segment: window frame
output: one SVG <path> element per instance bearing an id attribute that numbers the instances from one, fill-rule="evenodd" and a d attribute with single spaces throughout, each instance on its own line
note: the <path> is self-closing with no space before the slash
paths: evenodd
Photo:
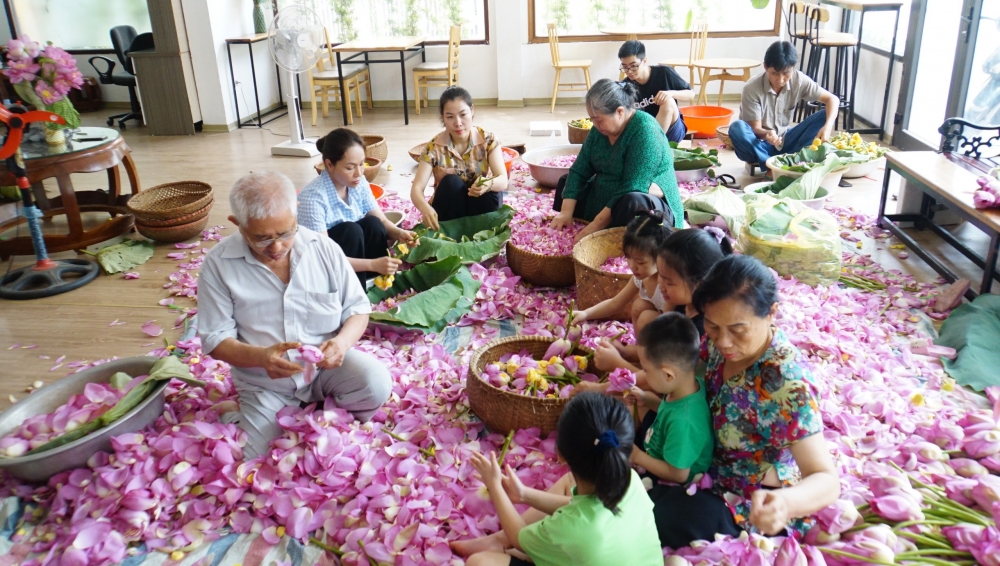
<path id="1" fill-rule="evenodd" d="M 745 31 L 708 31 L 708 38 L 766 37 L 780 36 L 783 11 L 783 0 L 775 0 L 775 15 L 773 28 L 769 30 Z M 624 35 L 595 34 L 597 35 L 558 35 L 559 43 L 613 42 L 618 41 L 623 42 L 628 38 Z M 549 43 L 548 35 L 540 36 L 535 34 L 535 0 L 528 0 L 528 44 L 535 44 Z M 660 34 L 639 35 L 640 40 L 645 41 L 665 39 L 688 39 L 692 36 L 690 30 Z"/>

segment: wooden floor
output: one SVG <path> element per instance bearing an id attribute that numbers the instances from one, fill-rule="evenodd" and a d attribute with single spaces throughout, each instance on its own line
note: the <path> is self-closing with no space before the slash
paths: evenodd
<path id="1" fill-rule="evenodd" d="M 66 355 L 65 362 L 142 355 L 163 344 L 163 337 L 174 341 L 180 332 L 172 329 L 175 313 L 156 304 L 167 295 L 163 287 L 168 275 L 176 269 L 176 262 L 165 257 L 174 246 L 158 244 L 155 258 L 137 269 L 142 278 L 126 281 L 120 276 L 103 276 L 79 290 L 40 300 L 18 302 L 0 301 L 0 410 L 8 405 L 8 395 L 23 396 L 25 387 L 37 380 L 51 382 L 66 374 L 66 365 L 50 371 L 58 357 Z M 123 134 L 132 151 L 143 187 L 179 180 L 200 180 L 211 184 L 216 192 L 216 202 L 209 225 L 228 224 L 228 189 L 235 180 L 252 170 L 275 170 L 286 174 L 300 187 L 316 176 L 312 166 L 318 159 L 272 157 L 269 147 L 287 138 L 288 124 L 284 117 L 261 128 L 245 128 L 229 133 L 203 133 L 193 136 L 151 137 L 144 127 L 130 127 Z M 417 116 L 410 110 L 410 125 L 404 127 L 401 109 L 366 110 L 364 118 L 355 118 L 354 130 L 387 137 L 391 173 L 384 165 L 377 181 L 387 189 L 407 197 L 415 165 L 406 150 L 433 137 L 441 127 L 435 107 Z M 477 108 L 476 124 L 495 133 L 504 144 L 525 143 L 530 148 L 567 143 L 564 137 L 528 137 L 528 122 L 535 120 L 556 120 L 562 122 L 587 115 L 582 106 L 558 106 L 554 115 L 541 106 L 514 109 L 489 107 Z M 851 206 L 872 215 L 877 207 L 882 171 L 876 179 L 858 179 L 853 188 L 838 190 L 833 202 Z M 922 280 L 933 280 L 937 276 L 915 256 L 904 262 L 895 259 L 895 252 L 867 241 L 863 253 L 871 253 L 885 264 L 913 272 Z M 723 152 L 721 173 L 735 174 L 740 182 L 749 182 L 742 165 L 729 151 Z M 316 127 L 306 125 L 307 136 L 320 136 L 341 124 L 340 113 L 332 113 Z M 103 174 L 74 176 L 77 188 L 97 188 L 106 181 Z M 166 330 L 162 338 L 152 339 L 140 330 L 141 325 L 153 319 Z M 961 257 L 956 266 L 959 272 L 971 274 L 976 281 L 980 276 L 972 265 Z M 84 115 L 84 125 L 104 126 L 104 113 Z M 974 228 L 964 227 L 957 233 L 971 241 L 979 244 Z M 15 268 L 32 263 L 30 257 L 16 257 L 10 265 Z M 48 225 L 45 230 L 60 230 L 58 222 Z M 89 222 L 102 222 L 107 217 L 94 216 Z M 177 303 L 194 306 L 193 302 L 181 298 Z M 74 257 L 72 251 L 54 257 Z M 127 324 L 109 326 L 115 319 Z M 0 271 L 9 269 L 6 261 Z"/>

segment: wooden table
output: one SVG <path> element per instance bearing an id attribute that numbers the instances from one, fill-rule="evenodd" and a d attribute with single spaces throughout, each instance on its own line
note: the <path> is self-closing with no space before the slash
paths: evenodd
<path id="1" fill-rule="evenodd" d="M 699 104 L 707 104 L 707 83 L 713 81 L 720 81 L 720 87 L 718 101 L 718 105 L 722 105 L 722 97 L 724 89 L 724 82 L 728 80 L 746 82 L 751 78 L 750 69 L 760 66 L 761 62 L 753 59 L 735 58 L 705 58 L 694 61 L 692 65 L 700 70 L 701 87 L 698 97 Z M 729 73 L 734 69 L 742 70 L 741 74 Z M 713 69 L 718 69 L 722 73 L 710 74 Z"/>
<path id="2" fill-rule="evenodd" d="M 602 28 L 598 31 L 602 34 L 613 36 L 625 36 L 627 40 L 637 40 L 639 35 L 660 35 L 670 33 L 669 31 L 658 28 L 647 27 L 625 27 L 621 28 Z"/>
<path id="3" fill-rule="evenodd" d="M 405 70 L 405 61 L 420 54 L 422 62 L 426 60 L 424 36 L 404 36 L 402 37 L 381 37 L 358 39 L 335 46 L 331 49 L 336 53 L 337 70 L 340 77 L 344 77 L 343 64 L 362 64 L 366 66 L 375 63 L 399 63 L 401 71 L 404 117 L 404 123 L 408 126 L 407 81 Z M 380 52 L 398 52 L 399 59 L 370 59 L 369 54 Z M 347 101 L 344 82 L 341 80 L 341 101 Z M 344 123 L 347 126 L 347 109 L 345 104 L 341 104 Z M 347 52 L 357 52 L 349 57 L 342 58 L 341 54 Z M 357 57 L 363 57 L 364 61 L 357 61 Z"/>
<path id="4" fill-rule="evenodd" d="M 57 235 L 45 235 L 44 240 L 49 253 L 83 248 L 124 234 L 132 228 L 134 218 L 124 206 L 129 198 L 141 190 L 138 174 L 128 146 L 116 129 L 85 127 L 79 129 L 65 145 L 51 146 L 43 142 L 24 142 L 21 147 L 28 178 L 31 182 L 36 205 L 47 220 L 60 215 L 68 217 L 69 233 Z M 106 170 L 108 178 L 108 189 L 104 191 L 74 191 L 70 175 L 74 173 L 94 173 Z M 35 252 L 29 235 L 20 235 L 0 242 L 0 260 L 14 255 L 31 255 Z M 111 219 L 90 230 L 84 230 L 81 216 L 82 212 L 106 212 L 111 214 Z M 41 181 L 56 178 L 60 194 L 52 199 L 47 198 Z M 14 178 L 0 163 L 0 184 L 14 185 Z M 117 165 L 122 165 L 129 180 L 130 192 L 123 194 L 121 173 Z M 0 224 L 0 232 L 6 231 L 25 220 L 21 217 Z"/>
<path id="5" fill-rule="evenodd" d="M 860 12 L 859 22 L 857 35 L 859 42 L 863 41 L 863 27 L 865 12 L 895 11 L 896 15 L 891 44 L 889 61 L 881 115 L 878 127 L 874 128 L 861 129 L 853 128 L 854 120 L 854 106 L 858 67 L 860 56 L 860 44 L 854 51 L 853 73 L 850 100 L 850 114 L 847 122 L 852 132 L 865 133 L 878 133 L 880 142 L 884 137 L 887 112 L 895 60 L 894 54 L 897 37 L 900 12 L 902 0 L 819 0 L 820 3 L 838 7 L 844 10 L 842 21 L 841 32 L 849 32 L 851 25 L 851 12 Z"/>
<path id="6" fill-rule="evenodd" d="M 979 293 L 989 293 L 994 278 L 1000 280 L 996 267 L 1000 242 L 1000 211 L 995 209 L 979 210 L 973 206 L 973 193 L 978 188 L 976 181 L 984 172 L 967 165 L 967 160 L 931 151 L 891 152 L 886 155 L 886 166 L 877 220 L 879 226 L 890 231 L 902 242 L 951 283 L 959 278 L 936 257 L 922 247 L 898 226 L 896 222 L 913 222 L 917 230 L 929 229 L 985 271 Z M 937 204 L 942 204 L 990 236 L 990 246 L 985 259 L 964 245 L 948 231 L 933 222 L 933 207 Z M 924 193 L 920 213 L 902 214 L 885 214 L 890 173 L 894 171 Z M 971 288 L 965 295 L 971 301 L 978 295 Z"/>
<path id="7" fill-rule="evenodd" d="M 283 102 L 280 70 L 275 63 L 277 82 L 279 106 L 267 112 L 261 113 L 258 89 L 254 63 L 253 44 L 267 40 L 270 34 L 263 33 L 227 39 L 225 40 L 230 70 L 230 74 L 233 91 L 233 99 L 238 128 L 256 125 L 258 128 L 277 119 L 287 115 L 287 109 Z M 240 120 L 238 99 L 231 50 L 231 45 L 246 45 L 248 49 L 257 117 L 255 122 L 252 118 L 245 122 Z M 262 121 L 262 117 L 281 112 L 266 121 Z M 296 81 L 298 84 L 298 74 L 296 74 Z"/>

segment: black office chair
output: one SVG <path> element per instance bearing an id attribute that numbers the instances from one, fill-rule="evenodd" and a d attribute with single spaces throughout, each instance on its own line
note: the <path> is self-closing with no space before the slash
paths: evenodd
<path id="1" fill-rule="evenodd" d="M 128 87 L 130 102 L 130 111 L 125 113 L 110 116 L 106 122 L 111 127 L 117 119 L 120 130 L 126 129 L 125 121 L 136 120 L 142 121 L 141 107 L 136 92 L 136 79 L 131 58 L 127 55 L 132 51 L 143 50 L 153 48 L 152 33 L 138 34 L 133 26 L 124 25 L 112 28 L 110 32 L 113 47 L 118 59 L 126 73 L 112 74 L 116 63 L 107 57 L 97 56 L 90 58 L 89 62 L 98 74 L 100 83 Z M 105 67 L 103 71 L 95 64 L 96 60 L 104 61 Z"/>

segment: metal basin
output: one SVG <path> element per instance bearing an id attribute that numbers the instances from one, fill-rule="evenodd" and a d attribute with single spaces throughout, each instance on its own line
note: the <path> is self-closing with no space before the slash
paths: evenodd
<path id="1" fill-rule="evenodd" d="M 569 167 L 542 166 L 541 162 L 547 159 L 562 156 L 579 154 L 582 144 L 571 144 L 545 147 L 531 150 L 521 156 L 522 161 L 528 165 L 531 175 L 539 185 L 556 188 L 560 177 L 569 173 Z"/>
<path id="2" fill-rule="evenodd" d="M 686 183 L 697 182 L 707 177 L 709 168 L 698 169 L 679 171 L 675 171 L 676 178 L 678 183 Z"/>
<path id="3" fill-rule="evenodd" d="M 126 433 L 139 431 L 155 421 L 163 413 L 165 402 L 164 391 L 170 381 L 164 381 L 150 396 L 120 419 L 108 426 L 66 445 L 41 453 L 14 458 L 0 457 L 0 468 L 5 469 L 14 477 L 31 482 L 45 482 L 52 476 L 61 472 L 85 466 L 88 459 L 98 451 L 112 452 L 111 438 Z M 0 414 L 0 437 L 8 435 L 27 419 L 36 415 L 50 413 L 67 402 L 71 395 L 82 393 L 87 383 L 107 383 L 114 373 L 123 372 L 133 377 L 147 374 L 158 358 L 146 356 L 122 359 L 109 362 L 66 377 L 42 388 L 21 400 Z"/>

